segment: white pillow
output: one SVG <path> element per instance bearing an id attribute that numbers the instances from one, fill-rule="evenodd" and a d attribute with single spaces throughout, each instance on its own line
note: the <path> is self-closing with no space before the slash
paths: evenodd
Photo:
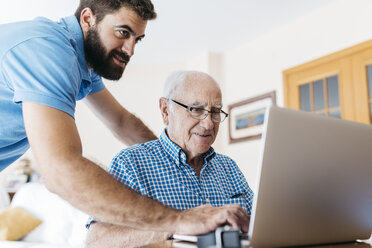
<path id="1" fill-rule="evenodd" d="M 39 183 L 27 183 L 16 193 L 12 201 L 11 205 L 21 207 L 30 212 L 29 213 L 43 221 L 42 224 L 24 238 L 23 241 L 34 242 L 44 242 L 57 245 L 68 244 L 72 234 L 76 220 L 76 213 L 78 210 L 71 206 L 69 203 L 58 196 L 48 191 L 44 185 Z M 85 237 L 85 232 L 80 239 L 82 244 Z M 84 222 L 81 227 L 84 228 Z M 75 238 L 75 240 L 79 240 L 79 238 Z"/>
<path id="2" fill-rule="evenodd" d="M 68 242 L 69 245 L 75 247 L 83 247 L 81 246 L 85 243 L 86 235 L 88 230 L 85 226 L 89 217 L 89 215 L 77 209 L 75 209 L 75 210 L 72 214 L 72 218 L 75 220 L 71 229 L 72 230 Z"/>

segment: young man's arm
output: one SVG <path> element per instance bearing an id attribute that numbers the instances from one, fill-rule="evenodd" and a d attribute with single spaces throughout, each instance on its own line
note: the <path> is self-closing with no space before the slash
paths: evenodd
<path id="1" fill-rule="evenodd" d="M 114 225 L 101 222 L 91 222 L 87 236 L 86 245 L 87 248 L 105 247 L 117 248 L 124 247 L 138 247 L 152 243 L 161 242 L 167 240 L 174 233 L 165 232 L 161 232 L 143 231 L 136 229 L 129 228 L 121 226 Z M 239 204 L 234 204 L 230 205 L 225 205 L 218 208 L 220 209 L 231 210 L 235 208 L 239 208 Z M 194 211 L 198 209 L 208 208 L 210 206 L 205 205 L 197 207 L 189 211 Z M 248 226 L 249 220 L 243 218 L 247 223 Z"/>
<path id="2" fill-rule="evenodd" d="M 84 100 L 90 108 L 96 115 L 112 132 L 120 141 L 127 145 L 133 145 L 137 143 L 143 143 L 157 138 L 150 129 L 147 128 L 143 122 L 124 108 L 120 104 L 111 94 L 106 88 L 102 90 L 94 93 L 87 96 Z"/>
<path id="3" fill-rule="evenodd" d="M 44 105 L 30 102 L 23 102 L 23 115 L 28 139 L 48 189 L 57 194 L 81 210 L 104 222 L 145 230 L 164 231 L 183 234 L 201 234 L 212 230 L 225 223 L 248 230 L 245 214 L 241 208 L 229 209 L 223 209 L 208 207 L 204 209 L 197 209 L 181 212 L 165 206 L 155 201 L 139 195 L 120 183 L 97 165 L 82 156 L 82 148 L 80 139 L 74 119 L 64 112 Z"/>
<path id="4" fill-rule="evenodd" d="M 112 248 L 131 247 L 138 247 L 146 245 L 152 243 L 161 242 L 166 240 L 173 234 L 165 232 L 142 231 L 121 226 L 113 225 L 100 222 L 96 222 L 91 224 L 87 235 L 86 244 L 86 248 L 95 248 L 108 247 Z"/>

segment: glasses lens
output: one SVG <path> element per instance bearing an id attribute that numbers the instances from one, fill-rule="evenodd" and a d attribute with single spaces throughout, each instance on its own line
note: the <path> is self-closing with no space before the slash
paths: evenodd
<path id="1" fill-rule="evenodd" d="M 192 111 L 190 111 L 192 117 L 198 119 L 203 119 L 208 115 L 208 111 L 205 110 L 201 108 L 193 108 Z"/>
<path id="2" fill-rule="evenodd" d="M 208 110 L 207 110 L 200 108 L 194 108 L 190 111 L 191 117 L 192 117 L 196 119 L 201 120 L 205 119 L 208 115 L 209 114 Z M 222 122 L 226 119 L 227 115 L 225 113 L 221 112 L 210 112 L 212 121 L 217 123 Z"/>
<path id="3" fill-rule="evenodd" d="M 212 118 L 213 121 L 216 122 L 222 122 L 226 119 L 227 115 L 225 113 L 221 112 L 219 113 L 213 113 Z"/>
<path id="4" fill-rule="evenodd" d="M 215 122 L 221 122 L 221 121 L 223 117 L 221 116 L 224 114 L 220 113 L 212 113 L 212 120 Z"/>

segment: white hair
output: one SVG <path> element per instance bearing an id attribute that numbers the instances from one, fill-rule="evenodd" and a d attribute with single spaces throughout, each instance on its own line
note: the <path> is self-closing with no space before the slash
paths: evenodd
<path id="1" fill-rule="evenodd" d="M 184 88 L 188 78 L 191 76 L 197 80 L 199 78 L 206 77 L 210 78 L 218 85 L 216 81 L 209 75 L 203 72 L 197 71 L 175 71 L 169 75 L 165 81 L 165 83 L 163 91 L 163 97 L 167 98 L 168 99 L 173 99 L 177 96 L 182 92 Z"/>

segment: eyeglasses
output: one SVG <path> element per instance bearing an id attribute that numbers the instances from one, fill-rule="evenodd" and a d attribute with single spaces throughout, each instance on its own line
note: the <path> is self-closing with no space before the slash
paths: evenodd
<path id="1" fill-rule="evenodd" d="M 218 123 L 220 123 L 224 121 L 228 115 L 228 114 L 221 110 L 213 111 L 215 110 L 210 111 L 206 109 L 195 107 L 191 107 L 181 103 L 177 101 L 172 99 L 168 99 L 181 106 L 185 108 L 189 111 L 192 118 L 200 120 L 204 120 L 208 115 L 209 114 L 211 114 L 211 118 L 213 122 Z"/>

